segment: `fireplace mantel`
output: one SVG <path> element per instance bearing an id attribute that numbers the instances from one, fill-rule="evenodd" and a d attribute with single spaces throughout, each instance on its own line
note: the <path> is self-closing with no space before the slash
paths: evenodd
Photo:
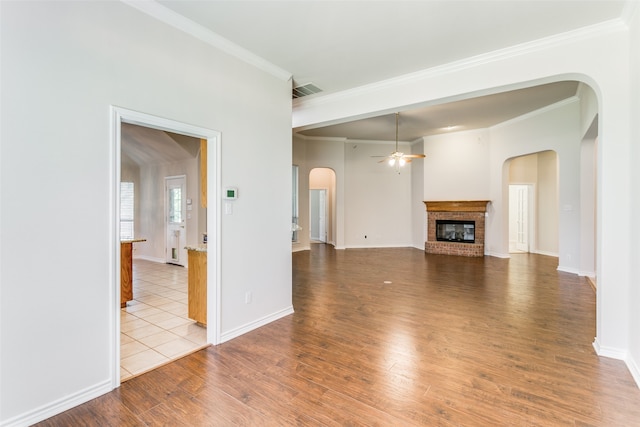
<path id="1" fill-rule="evenodd" d="M 476 200 L 472 201 L 424 201 L 427 212 L 486 212 L 486 207 L 490 200 Z"/>
<path id="2" fill-rule="evenodd" d="M 486 200 L 475 200 L 471 201 L 424 201 L 427 212 L 427 240 L 425 243 L 425 252 L 435 254 L 440 254 L 464 256 L 479 257 L 484 255 L 485 225 L 485 216 L 487 205 L 490 201 Z M 441 241 L 437 241 L 436 236 L 436 223 L 438 220 L 471 221 L 475 222 L 475 243 L 470 243 Z"/>

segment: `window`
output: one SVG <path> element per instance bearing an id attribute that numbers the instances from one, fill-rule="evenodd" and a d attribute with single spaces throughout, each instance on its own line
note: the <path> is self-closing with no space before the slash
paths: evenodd
<path id="1" fill-rule="evenodd" d="M 292 170 L 292 226 L 291 230 L 292 234 L 292 242 L 297 242 L 298 238 L 298 231 L 301 229 L 298 225 L 298 166 L 293 165 Z"/>
<path id="2" fill-rule="evenodd" d="M 120 240 L 134 239 L 134 182 L 121 182 L 120 197 Z"/>

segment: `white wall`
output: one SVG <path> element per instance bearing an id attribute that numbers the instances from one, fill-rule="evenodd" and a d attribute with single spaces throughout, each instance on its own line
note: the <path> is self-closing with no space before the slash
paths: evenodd
<path id="1" fill-rule="evenodd" d="M 598 100 L 599 133 L 598 158 L 598 268 L 597 328 L 594 346 L 599 354 L 626 359 L 630 346 L 630 333 L 640 336 L 640 317 L 635 315 L 631 323 L 629 304 L 640 304 L 640 294 L 636 281 L 631 278 L 631 259 L 640 259 L 639 238 L 615 230 L 631 228 L 631 214 L 640 215 L 640 205 L 633 200 L 640 189 L 640 178 L 637 166 L 640 152 L 632 142 L 640 139 L 635 119 L 640 113 L 637 99 L 632 103 L 632 94 L 638 94 L 639 29 L 638 5 L 630 3 L 627 10 L 632 14 L 631 29 L 622 21 L 609 22 L 597 27 L 515 47 L 378 83 L 336 96 L 323 96 L 321 102 L 304 98 L 294 106 L 293 124 L 294 128 L 372 115 L 383 112 L 396 111 L 404 106 L 416 106 L 475 96 L 555 81 L 573 79 L 585 82 L 593 88 Z M 558 152 L 561 183 L 569 178 L 560 190 L 560 227 L 564 230 L 560 236 L 559 252 L 561 268 L 579 271 L 579 240 L 569 238 L 578 234 L 574 228 L 581 226 L 575 216 L 579 206 L 579 180 L 561 176 L 564 172 L 579 169 L 579 147 L 575 153 Z M 504 213 L 500 205 L 489 211 L 488 233 L 500 239 L 487 242 L 493 253 L 506 253 L 507 231 L 499 229 Z M 502 161 L 490 166 L 491 171 L 497 170 L 497 176 L 492 175 L 489 186 L 506 181 Z M 566 135 L 578 146 L 583 134 L 578 124 L 574 135 Z M 640 339 L 634 338 L 633 360 L 640 359 Z M 503 190 L 492 191 L 487 199 L 500 200 L 504 199 Z M 580 108 L 568 115 L 579 122 Z M 425 195 L 431 190 L 425 177 Z M 544 140 L 537 145 L 552 149 Z M 425 176 L 429 169 L 425 163 Z"/>
<path id="2" fill-rule="evenodd" d="M 634 94 L 630 107 L 628 118 L 631 130 L 631 151 L 630 156 L 631 170 L 630 215 L 636 221 L 640 216 L 640 171 L 640 161 L 640 124 L 637 119 L 640 115 L 640 63 L 640 12 L 636 6 L 636 12 L 630 23 L 630 42 L 629 51 L 631 67 L 631 83 L 629 87 L 630 93 Z M 634 227 L 632 220 L 630 229 L 632 233 L 628 238 L 631 243 L 629 260 L 635 260 L 630 263 L 630 291 L 629 296 L 625 304 L 630 313 L 629 330 L 629 353 L 624 355 L 637 383 L 640 384 L 640 310 L 638 310 L 640 303 L 640 263 L 636 261 L 640 258 L 640 227 Z M 598 266 L 598 298 L 606 292 L 601 288 L 601 274 Z M 602 141 L 599 137 L 596 146 L 597 152 L 601 152 Z"/>
<path id="3" fill-rule="evenodd" d="M 238 186 L 240 197 L 235 203 L 233 215 L 221 216 L 221 332 L 224 340 L 291 311 L 290 203 L 291 183 L 291 83 L 259 70 L 163 24 L 120 2 L 1 2 L 1 104 L 1 129 L 0 304 L 0 424 L 5 425 L 26 425 L 110 390 L 117 375 L 116 349 L 118 310 L 115 298 L 115 203 L 116 171 L 110 112 L 113 105 L 221 132 L 221 186 Z M 253 291 L 252 304 L 244 304 L 245 291 Z"/>
<path id="4" fill-rule="evenodd" d="M 536 155 L 537 159 L 537 173 L 538 179 L 536 189 L 536 216 L 537 220 L 536 235 L 536 252 L 547 255 L 558 256 L 560 244 L 560 238 L 559 221 L 560 217 L 559 208 L 559 189 L 558 164 L 558 157 L 555 151 L 544 151 Z M 577 235 L 569 235 L 570 239 L 579 241 L 579 229 Z M 581 251 L 575 255 L 579 258 L 582 252 Z M 578 210 L 579 204 L 573 209 Z"/>
<path id="5" fill-rule="evenodd" d="M 425 173 L 424 160 L 417 160 L 412 162 L 411 171 L 411 214 L 412 218 L 411 222 L 413 247 L 420 249 L 424 249 L 427 236 L 427 230 L 426 217 L 427 219 L 426 207 L 424 203 L 424 175 Z M 424 154 L 424 139 L 421 138 L 412 144 L 411 149 L 411 154 Z"/>
<path id="6" fill-rule="evenodd" d="M 467 131 L 450 133 L 424 137 L 424 146 L 426 157 L 424 161 L 424 201 L 478 200 L 489 200 L 489 132 L 484 129 Z"/>
<path id="7" fill-rule="evenodd" d="M 394 150 L 394 143 L 388 143 L 357 141 L 348 141 L 345 145 L 345 243 L 347 247 L 393 247 L 412 246 L 411 227 L 411 173 L 412 163 L 407 164 L 397 171 L 394 167 L 390 167 L 386 162 L 380 163 L 381 158 L 371 156 L 386 156 Z M 406 144 L 400 144 L 399 151 L 410 152 Z"/>

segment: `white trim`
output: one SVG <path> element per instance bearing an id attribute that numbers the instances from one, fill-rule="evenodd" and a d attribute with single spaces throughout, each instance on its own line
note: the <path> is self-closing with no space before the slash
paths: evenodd
<path id="1" fill-rule="evenodd" d="M 154 1 L 146 1 L 120 0 L 124 3 L 160 21 L 204 42 L 228 54 L 262 70 L 284 81 L 292 80 L 292 73 L 285 70 L 244 48 L 217 34 L 204 26 L 193 21 Z"/>
<path id="2" fill-rule="evenodd" d="M 557 268 L 557 271 L 559 271 L 577 275 L 579 275 L 579 270 L 575 268 L 572 268 L 559 265 Z"/>
<path id="3" fill-rule="evenodd" d="M 220 297 L 221 272 L 220 249 L 221 223 L 219 193 L 219 185 L 221 173 L 220 145 L 221 132 L 167 119 L 111 105 L 112 134 L 111 139 L 112 148 L 111 169 L 111 210 L 110 245 L 113 258 L 109 260 L 110 282 L 112 299 L 109 304 L 111 315 L 111 331 L 112 335 L 111 346 L 111 390 L 120 386 L 120 285 L 120 269 L 118 268 L 120 256 L 119 233 L 119 191 L 121 152 L 121 123 L 128 123 L 168 131 L 207 140 L 207 162 L 208 166 L 207 183 L 207 199 L 209 203 L 207 211 L 207 224 L 213 225 L 213 230 L 207 230 L 209 238 L 207 261 L 207 307 L 207 343 L 216 344 L 220 343 L 221 311 Z"/>
<path id="4" fill-rule="evenodd" d="M 628 354 L 625 350 L 617 348 L 609 347 L 605 347 L 601 346 L 599 342 L 597 336 L 594 340 L 593 344 L 592 344 L 598 356 L 606 357 L 615 359 L 620 360 L 626 360 Z"/>
<path id="5" fill-rule="evenodd" d="M 107 380 L 70 395 L 32 410 L 12 418 L 6 420 L 0 423 L 0 427 L 8 427 L 29 426 L 44 420 L 103 395 L 109 392 L 113 389 L 111 380 Z"/>
<path id="6" fill-rule="evenodd" d="M 630 353 L 629 353 L 625 359 L 625 362 L 637 386 L 640 388 L 640 368 L 633 357 L 632 357 Z"/>
<path id="7" fill-rule="evenodd" d="M 284 309 L 273 313 L 239 327 L 226 332 L 222 334 L 220 343 L 228 341 L 232 339 L 240 336 L 258 328 L 280 319 L 284 317 L 294 313 L 293 305 Z"/>
<path id="8" fill-rule="evenodd" d="M 380 245 L 373 243 L 375 244 L 367 245 L 348 245 L 347 244 L 346 249 L 365 249 L 386 248 L 414 248 L 414 247 L 413 243 L 401 244 L 388 244 Z M 424 250 L 424 248 L 421 249 Z"/>
<path id="9" fill-rule="evenodd" d="M 559 258 L 558 253 L 554 252 L 545 251 L 539 250 L 533 250 L 535 251 L 530 251 L 530 252 L 535 254 L 553 257 Z"/>
<path id="10" fill-rule="evenodd" d="M 485 256 L 490 256 L 498 258 L 506 259 L 510 259 L 511 257 L 509 253 L 505 253 L 489 251 L 487 252 L 485 252 Z"/>
<path id="11" fill-rule="evenodd" d="M 584 271 L 580 270 L 578 273 L 579 276 L 587 277 L 589 278 L 593 278 L 597 276 L 596 272 L 594 271 Z"/>
<path id="12" fill-rule="evenodd" d="M 596 336 L 592 345 L 593 345 L 597 355 L 601 357 L 606 357 L 624 361 L 632 376 L 637 386 L 640 388 L 640 367 L 636 361 L 629 352 L 621 349 L 601 346 Z"/>

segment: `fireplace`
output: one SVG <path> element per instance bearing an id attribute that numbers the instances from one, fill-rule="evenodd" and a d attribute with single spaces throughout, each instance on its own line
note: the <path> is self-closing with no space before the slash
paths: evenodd
<path id="1" fill-rule="evenodd" d="M 475 243 L 475 221 L 464 221 L 458 220 L 444 219 L 442 220 L 436 220 L 436 237 L 437 241 L 468 243 Z"/>
<path id="2" fill-rule="evenodd" d="M 486 206 L 490 201 L 483 200 L 479 201 L 425 201 L 427 213 L 427 240 L 425 244 L 425 252 L 429 253 L 475 257 L 484 256 L 485 223 Z"/>

